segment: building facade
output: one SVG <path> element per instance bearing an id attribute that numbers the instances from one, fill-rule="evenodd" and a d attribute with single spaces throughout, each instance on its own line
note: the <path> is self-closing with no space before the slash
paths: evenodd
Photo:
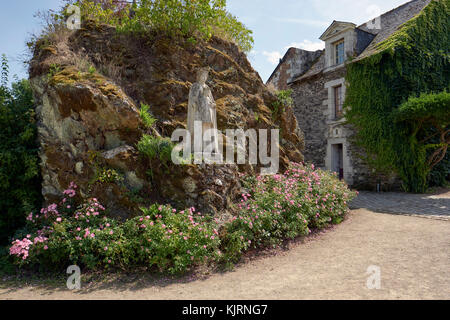
<path id="1" fill-rule="evenodd" d="M 276 88 L 279 90 L 285 90 L 289 89 L 287 84 L 293 81 L 292 80 L 308 70 L 316 60 L 320 57 L 324 50 L 313 51 L 309 51 L 296 48 L 289 48 L 284 57 L 280 61 L 277 67 L 269 78 L 268 83 L 272 84 Z"/>
<path id="2" fill-rule="evenodd" d="M 351 186 L 366 189 L 387 188 L 394 188 L 399 186 L 399 180 L 394 176 L 381 175 L 370 169 L 363 159 L 364 155 L 363 151 L 352 142 L 355 132 L 350 125 L 346 123 L 345 114 L 343 107 L 347 86 L 346 79 L 346 67 L 350 62 L 369 56 L 375 51 L 376 45 L 386 39 L 396 31 L 402 24 L 416 16 L 432 0 L 414 0 L 390 11 L 371 21 L 359 26 L 349 22 L 335 21 L 327 28 L 320 38 L 325 43 L 325 48 L 308 68 L 292 70 L 291 64 L 287 66 L 283 66 L 289 59 L 282 60 L 267 83 L 282 91 L 284 85 L 293 91 L 294 109 L 300 128 L 304 131 L 306 147 L 304 154 L 306 161 L 314 163 L 318 167 L 335 172 Z M 280 83 L 280 79 L 287 79 L 287 83 Z M 289 70 L 289 74 L 285 74 L 285 70 Z M 290 77 L 293 73 L 297 76 Z"/>

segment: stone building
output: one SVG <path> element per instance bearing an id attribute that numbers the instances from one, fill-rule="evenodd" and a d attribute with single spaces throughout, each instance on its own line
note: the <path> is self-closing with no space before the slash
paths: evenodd
<path id="1" fill-rule="evenodd" d="M 272 84 L 279 90 L 288 90 L 288 84 L 294 79 L 308 70 L 316 60 L 320 57 L 323 52 L 323 50 L 314 51 L 314 52 L 301 49 L 297 48 L 289 48 L 284 57 L 281 59 L 279 64 L 274 71 L 267 82 Z"/>
<path id="2" fill-rule="evenodd" d="M 416 16 L 432 0 L 414 0 L 388 12 L 373 20 L 359 26 L 350 22 L 334 21 L 325 31 L 320 38 L 325 44 L 325 48 L 314 61 L 293 64 L 290 49 L 270 78 L 267 84 L 272 84 L 276 89 L 281 90 L 288 88 L 292 89 L 295 106 L 294 110 L 300 126 L 305 134 L 306 149 L 304 153 L 306 161 L 314 163 L 318 167 L 337 172 L 339 176 L 354 187 L 374 189 L 379 184 L 389 187 L 395 186 L 397 179 L 393 177 L 379 176 L 369 169 L 361 158 L 362 152 L 351 142 L 354 131 L 346 122 L 343 107 L 347 85 L 345 80 L 347 63 L 369 56 L 374 53 L 376 45 L 389 37 L 404 23 Z M 301 52 L 303 57 L 314 59 L 316 52 Z"/>

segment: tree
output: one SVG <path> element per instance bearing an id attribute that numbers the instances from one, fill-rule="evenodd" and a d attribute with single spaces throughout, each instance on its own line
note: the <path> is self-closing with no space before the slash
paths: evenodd
<path id="1" fill-rule="evenodd" d="M 409 127 L 410 131 L 409 135 L 417 140 L 420 149 L 428 150 L 432 150 L 426 161 L 429 172 L 444 159 L 448 150 L 450 142 L 450 93 L 445 91 L 437 94 L 423 94 L 419 97 L 413 97 L 399 107 L 394 116 L 396 123 L 404 123 Z M 432 142 L 434 138 L 438 139 L 437 143 Z"/>
<path id="2" fill-rule="evenodd" d="M 2 69 L 2 80 L 0 88 L 0 244 L 4 244 L 13 235 L 16 230 L 24 225 L 27 213 L 41 206 L 40 183 L 38 160 L 38 146 L 36 137 L 37 133 L 33 103 L 32 92 L 28 80 L 15 81 L 10 89 L 8 85 L 8 62 L 4 54 L 1 61 Z"/>

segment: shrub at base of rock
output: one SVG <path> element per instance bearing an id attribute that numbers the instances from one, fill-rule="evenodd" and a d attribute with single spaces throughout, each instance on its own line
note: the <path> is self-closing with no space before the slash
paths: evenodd
<path id="1" fill-rule="evenodd" d="M 31 267 L 39 265 L 48 268 L 63 268 L 69 265 L 75 264 L 89 270 L 104 268 L 117 268 L 125 270 L 133 270 L 137 267 L 143 267 L 149 270 L 173 273 L 185 272 L 198 265 L 212 263 L 225 264 L 229 266 L 238 261 L 242 254 L 249 249 L 278 245 L 285 240 L 307 235 L 314 229 L 320 229 L 330 225 L 340 223 L 348 211 L 347 203 L 355 196 L 335 175 L 298 164 L 294 164 L 285 174 L 272 176 L 243 176 L 243 185 L 246 190 L 242 195 L 235 215 L 225 222 L 191 208 L 181 211 L 166 205 L 153 205 L 147 209 L 142 209 L 141 216 L 123 221 L 107 217 L 111 214 L 96 198 L 85 199 L 77 206 L 78 187 L 72 182 L 58 204 L 53 204 L 37 213 L 32 213 L 27 217 L 29 234 L 25 238 L 15 240 L 10 249 L 10 254 L 19 265 Z"/>

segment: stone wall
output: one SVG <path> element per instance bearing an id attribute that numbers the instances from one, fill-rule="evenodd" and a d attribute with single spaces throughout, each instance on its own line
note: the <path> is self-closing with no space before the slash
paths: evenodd
<path id="1" fill-rule="evenodd" d="M 288 90 L 288 84 L 293 79 L 301 75 L 307 71 L 318 57 L 324 52 L 320 50 L 314 52 L 312 51 L 308 51 L 296 48 L 290 48 L 285 55 L 276 69 L 269 79 L 267 83 L 268 85 L 271 84 L 278 90 Z"/>
<path id="2" fill-rule="evenodd" d="M 314 163 L 317 167 L 326 168 L 325 160 L 327 152 L 327 138 L 329 126 L 328 123 L 328 91 L 325 87 L 325 83 L 340 78 L 345 77 L 345 67 L 325 74 L 321 73 L 317 75 L 299 82 L 292 83 L 290 87 L 293 91 L 294 107 L 294 111 L 300 127 L 304 133 L 306 143 L 304 152 L 305 160 Z"/>
<path id="3" fill-rule="evenodd" d="M 376 172 L 374 169 L 370 168 L 362 158 L 366 156 L 364 151 L 352 142 L 354 136 L 354 132 L 352 129 L 352 133 L 349 137 L 348 149 L 348 154 L 351 158 L 353 166 L 353 174 L 352 172 L 353 181 L 352 186 L 360 190 L 364 190 L 377 191 L 377 184 L 379 184 L 380 191 L 397 191 L 401 190 L 401 182 L 397 175 L 393 173 L 384 173 Z"/>
<path id="4" fill-rule="evenodd" d="M 370 169 L 363 159 L 365 155 L 364 151 L 353 143 L 355 131 L 344 119 L 334 120 L 334 105 L 332 89 L 335 85 L 343 84 L 343 92 L 345 96 L 345 81 L 346 69 L 344 65 L 331 71 L 322 73 L 291 83 L 289 87 L 293 90 L 294 110 L 300 127 L 304 131 L 305 139 L 305 149 L 304 153 L 305 161 L 313 163 L 319 168 L 331 170 L 332 166 L 332 144 L 343 144 L 344 160 L 344 178 L 347 183 L 355 188 L 375 190 L 380 182 L 382 190 L 391 190 L 399 189 L 400 185 L 398 179 L 393 174 L 381 174 Z"/>

